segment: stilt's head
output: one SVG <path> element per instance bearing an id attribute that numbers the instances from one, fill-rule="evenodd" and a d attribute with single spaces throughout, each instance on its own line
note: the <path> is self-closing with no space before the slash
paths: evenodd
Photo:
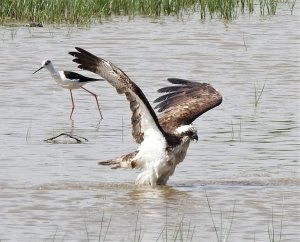
<path id="1" fill-rule="evenodd" d="M 48 69 L 50 72 L 50 70 L 53 66 L 52 62 L 50 60 L 46 60 L 42 62 L 42 66 L 37 70 L 32 74 L 34 74 L 40 70 L 44 68 Z"/>
<path id="2" fill-rule="evenodd" d="M 194 140 L 198 141 L 197 129 L 194 126 L 190 125 L 185 125 L 178 127 L 176 130 L 176 131 L 179 135 L 183 137 L 183 139 L 190 140 Z"/>

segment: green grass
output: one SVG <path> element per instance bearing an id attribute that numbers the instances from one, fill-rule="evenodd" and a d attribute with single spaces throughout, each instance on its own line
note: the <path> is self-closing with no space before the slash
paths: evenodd
<path id="1" fill-rule="evenodd" d="M 204 20 L 208 18 L 218 18 L 224 21 L 229 21 L 237 18 L 241 14 L 255 12 L 255 5 L 260 9 L 258 11 L 263 15 L 268 14 L 275 14 L 279 0 L 172 0 L 174 1 L 166 0 L 20 0 L 16 1 L 10 0 L 0 0 L 0 19 L 1 23 L 14 22 L 38 22 L 42 23 L 85 24 L 95 21 L 101 21 L 101 19 L 120 15 L 132 18 L 137 15 L 141 16 L 158 17 L 162 15 L 173 15 L 179 17 L 186 13 L 194 12 L 199 13 L 201 19 Z M 294 0 L 280 2 L 287 5 L 291 8 L 291 14 L 295 4 Z"/>
<path id="2" fill-rule="evenodd" d="M 183 214 L 178 214 L 177 216 L 177 220 L 172 219 L 168 213 L 168 208 L 166 203 L 166 205 L 166 206 L 165 224 L 158 236 L 156 240 L 156 242 L 162 241 L 163 242 L 170 242 L 168 241 L 177 242 L 192 242 L 195 230 L 195 226 L 192 226 L 191 221 L 187 223 Z"/>
<path id="3" fill-rule="evenodd" d="M 133 242 L 141 242 L 143 237 L 141 223 L 139 220 L 139 211 L 138 209 L 136 221 L 135 225 L 134 236 Z"/>
<path id="4" fill-rule="evenodd" d="M 217 240 L 219 242 L 227 242 L 230 234 L 234 217 L 235 207 L 235 201 L 234 203 L 232 211 L 230 220 L 226 227 L 225 226 L 225 231 L 222 230 L 224 230 L 223 223 L 223 216 L 221 211 L 220 217 L 221 216 L 220 220 L 221 220 L 220 228 L 218 229 L 215 222 L 213 215 L 212 208 L 210 204 L 209 199 L 205 191 L 205 194 L 207 201 L 208 206 L 212 222 L 214 230 L 216 234 Z"/>
<path id="5" fill-rule="evenodd" d="M 276 12 L 277 7 L 278 3 L 278 0 L 259 0 L 260 7 L 260 11 L 261 15 L 270 14 L 270 15 L 274 15 Z"/>
<path id="6" fill-rule="evenodd" d="M 108 233 L 108 231 L 110 227 L 112 216 L 112 214 L 110 217 L 105 231 L 104 236 L 102 232 L 103 232 L 104 218 L 104 213 L 103 211 L 102 216 L 100 224 L 100 230 L 98 238 L 98 242 L 101 242 L 101 240 L 104 242 L 106 239 L 106 237 Z"/>
<path id="7" fill-rule="evenodd" d="M 254 104 L 256 108 L 257 107 L 262 97 L 263 91 L 264 91 L 266 82 L 265 81 L 261 89 L 258 88 L 256 84 L 255 86 L 255 90 L 254 95 L 255 100 Z"/>
<path id="8" fill-rule="evenodd" d="M 291 15 L 293 14 L 293 11 L 295 6 L 296 0 L 287 0 L 287 1 Z"/>
<path id="9" fill-rule="evenodd" d="M 239 140 L 237 141 L 242 142 L 242 121 L 243 120 L 239 119 L 239 128 L 237 129 L 235 129 L 235 125 L 231 120 L 231 141 L 234 141 Z"/>
<path id="10" fill-rule="evenodd" d="M 274 222 L 274 213 L 273 208 L 272 206 L 272 211 L 271 216 L 272 214 L 271 221 L 271 225 L 268 225 L 268 229 L 269 241 L 272 242 L 281 242 L 282 240 L 283 221 L 284 208 L 282 204 L 282 209 L 280 225 L 279 234 L 277 232 L 278 238 L 279 236 L 278 240 L 276 240 L 276 236 Z"/>

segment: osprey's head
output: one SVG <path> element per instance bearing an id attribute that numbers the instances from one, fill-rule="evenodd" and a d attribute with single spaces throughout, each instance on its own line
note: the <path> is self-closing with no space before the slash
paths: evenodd
<path id="1" fill-rule="evenodd" d="M 197 129 L 194 126 L 190 125 L 185 125 L 178 127 L 176 130 L 177 133 L 184 138 L 187 138 L 189 140 L 194 140 L 198 141 Z"/>

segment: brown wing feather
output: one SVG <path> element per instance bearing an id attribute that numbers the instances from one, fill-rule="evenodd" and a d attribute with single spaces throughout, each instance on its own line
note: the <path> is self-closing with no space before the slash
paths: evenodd
<path id="1" fill-rule="evenodd" d="M 132 112 L 132 134 L 137 143 L 143 142 L 144 138 L 144 134 L 147 128 L 153 128 L 164 134 L 164 132 L 159 123 L 156 115 L 149 102 L 139 87 L 119 68 L 110 62 L 98 57 L 79 47 L 74 47 L 78 52 L 70 52 L 68 53 L 76 58 L 72 60 L 80 65 L 78 65 L 79 68 L 93 72 L 99 75 L 110 83 L 116 89 L 119 94 L 125 94 L 127 99 L 130 103 L 130 108 Z M 147 122 L 143 122 L 143 120 L 147 119 Z M 155 123 L 156 127 L 153 127 Z"/>
<path id="2" fill-rule="evenodd" d="M 168 81 L 175 85 L 159 89 L 158 92 L 165 93 L 165 94 L 155 100 L 154 102 L 159 104 L 156 107 L 161 114 L 159 116 L 159 122 L 163 129 L 167 132 L 172 133 L 178 127 L 182 125 L 186 125 L 190 124 L 197 118 L 209 110 L 221 104 L 222 100 L 222 95 L 209 84 L 205 83 L 199 83 L 181 79 L 173 78 L 169 78 Z"/>

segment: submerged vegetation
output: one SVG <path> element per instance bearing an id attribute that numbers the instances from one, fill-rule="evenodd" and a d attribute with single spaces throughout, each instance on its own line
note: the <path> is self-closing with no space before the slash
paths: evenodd
<path id="1" fill-rule="evenodd" d="M 217 18 L 227 21 L 235 19 L 241 14 L 249 13 L 250 14 L 257 10 L 261 15 L 270 14 L 272 15 L 276 13 L 278 2 L 287 4 L 292 12 L 296 0 L 178 0 L 174 1 L 166 0 L 20 0 L 16 1 L 12 0 L 1 0 L 0 5 L 0 20 L 2 24 L 9 21 L 26 22 L 53 23 L 82 24 L 93 21 L 100 21 L 104 18 L 121 15 L 132 18 L 137 15 L 143 16 L 158 17 L 162 15 L 174 15 L 179 17 L 186 13 L 199 13 L 201 19 L 204 20 L 208 18 Z"/>

